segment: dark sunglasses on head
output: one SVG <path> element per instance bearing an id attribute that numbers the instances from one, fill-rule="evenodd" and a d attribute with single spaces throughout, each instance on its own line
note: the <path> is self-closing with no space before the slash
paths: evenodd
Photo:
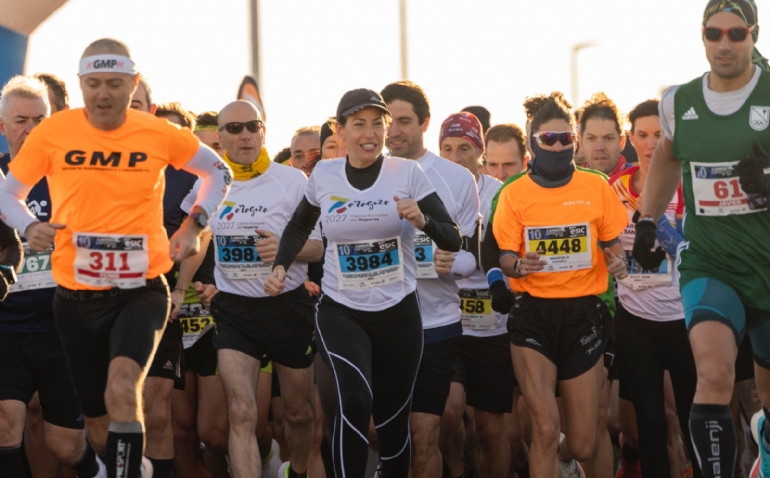
<path id="1" fill-rule="evenodd" d="M 225 129 L 228 133 L 233 134 L 239 134 L 243 131 L 244 127 L 251 133 L 256 133 L 264 124 L 261 120 L 254 120 L 247 122 L 234 122 L 228 123 L 220 127 L 219 130 Z"/>
<path id="2" fill-rule="evenodd" d="M 715 42 L 721 41 L 726 34 L 731 42 L 741 42 L 745 41 L 749 34 L 750 34 L 754 27 L 737 27 L 726 30 L 714 27 L 703 27 L 703 35 L 708 41 Z"/>
<path id="3" fill-rule="evenodd" d="M 539 145 L 551 146 L 555 145 L 557 141 L 560 141 L 562 145 L 567 146 L 575 143 L 576 139 L 576 135 L 571 132 L 541 132 L 532 136 L 538 141 Z"/>

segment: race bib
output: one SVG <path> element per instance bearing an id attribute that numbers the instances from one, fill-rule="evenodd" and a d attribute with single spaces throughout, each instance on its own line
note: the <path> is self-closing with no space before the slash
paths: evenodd
<path id="1" fill-rule="evenodd" d="M 262 262 L 257 252 L 256 247 L 258 241 L 265 238 L 261 236 L 230 236 L 216 235 L 217 266 L 224 277 L 228 279 L 238 280 L 243 279 L 262 279 L 268 277 L 271 272 L 271 265 Z"/>
<path id="2" fill-rule="evenodd" d="M 666 256 L 659 266 L 650 270 L 644 270 L 635 260 L 630 250 L 625 251 L 627 266 L 628 277 L 618 281 L 628 288 L 634 290 L 643 290 L 656 287 L 672 285 L 673 281 L 672 271 L 673 269 L 673 263 L 670 257 Z"/>
<path id="3" fill-rule="evenodd" d="M 416 275 L 417 279 L 431 279 L 439 277 L 435 270 L 434 257 L 435 246 L 430 237 L 423 233 L 417 232 L 414 241 L 414 250 L 416 262 Z"/>
<path id="4" fill-rule="evenodd" d="M 128 235 L 89 233 L 74 233 L 73 237 L 76 253 L 74 264 L 75 280 L 80 284 L 96 287 L 116 287 L 125 289 L 138 288 L 146 285 L 146 276 L 149 268 L 148 241 L 148 235 Z"/>
<path id="5" fill-rule="evenodd" d="M 38 253 L 34 251 L 29 247 L 28 243 L 24 242 L 24 259 L 21 272 L 17 276 L 17 282 L 9 287 L 9 293 L 55 287 L 56 284 L 52 277 L 51 260 L 51 255 L 52 249 L 47 251 Z"/>
<path id="6" fill-rule="evenodd" d="M 755 208 L 750 201 L 750 197 L 741 188 L 738 175 L 733 172 L 739 162 L 702 163 L 690 162 L 692 185 L 695 204 L 696 214 L 704 216 L 723 216 L 753 213 L 766 210 L 768 205 Z"/>
<path id="7" fill-rule="evenodd" d="M 214 327 L 214 320 L 209 311 L 204 308 L 201 304 L 182 304 L 178 318 L 180 322 L 183 332 L 183 345 L 184 349 L 188 349 L 193 345 L 209 330 Z"/>
<path id="8" fill-rule="evenodd" d="M 591 229 L 587 223 L 570 225 L 546 227 L 526 227 L 524 232 L 526 252 L 540 252 L 540 260 L 547 262 L 542 272 L 554 272 L 585 269 L 592 267 Z"/>
<path id="9" fill-rule="evenodd" d="M 353 289 L 365 289 L 379 286 L 390 283 L 404 280 L 404 275 L 402 263 L 402 253 L 400 245 L 400 239 L 396 237 L 391 239 L 375 241 L 363 241 L 352 243 L 333 243 L 334 251 L 338 266 L 338 279 L 340 288 L 348 290 Z"/>
<path id="10" fill-rule="evenodd" d="M 476 330 L 480 331 L 487 330 L 491 330 L 495 328 L 496 318 L 493 310 L 491 306 L 491 295 L 489 289 L 460 289 L 459 294 L 461 302 L 461 317 L 463 327 L 470 330 Z"/>

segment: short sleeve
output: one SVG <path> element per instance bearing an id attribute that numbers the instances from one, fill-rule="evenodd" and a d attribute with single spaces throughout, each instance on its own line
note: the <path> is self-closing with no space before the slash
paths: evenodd
<path id="1" fill-rule="evenodd" d="M 45 141 L 44 136 L 41 132 L 42 124 L 31 131 L 15 159 L 9 163 L 9 171 L 13 173 L 14 177 L 22 183 L 28 186 L 34 186 L 44 177 L 51 174 L 52 170 L 52 164 L 47 142 Z"/>
<path id="2" fill-rule="evenodd" d="M 454 218 L 460 228 L 462 237 L 472 237 L 476 230 L 477 223 L 479 219 L 480 205 L 477 184 L 472 175 L 468 172 L 466 181 L 463 181 L 463 190 L 459 193 L 461 201 L 461 209 L 459 213 L 459 217 Z"/>
<path id="3" fill-rule="evenodd" d="M 170 165 L 177 169 L 182 169 L 197 153 L 201 145 L 197 137 L 188 129 L 179 127 L 175 125 L 168 124 L 169 146 L 168 156 Z"/>
<path id="4" fill-rule="evenodd" d="M 309 236 L 308 240 L 313 240 L 322 241 L 321 220 L 319 219 L 314 228 Z"/>
<path id="5" fill-rule="evenodd" d="M 493 233 L 501 250 L 507 250 L 517 252 L 521 252 L 523 237 L 523 228 L 517 212 L 515 208 L 514 188 L 510 187 L 506 187 L 500 192 L 495 213 L 493 225 Z"/>
<path id="6" fill-rule="evenodd" d="M 307 182 L 305 189 L 305 197 L 310 204 L 316 207 L 320 207 L 320 204 L 317 198 L 316 184 L 315 186 L 316 179 L 319 175 L 318 173 L 320 168 L 316 167 L 313 175 L 312 173 Z"/>
<path id="7" fill-rule="evenodd" d="M 409 186 L 410 198 L 416 201 L 420 201 L 430 194 L 435 192 L 435 189 L 429 179 L 420 166 L 416 161 L 410 161 L 409 164 L 411 168 L 409 179 Z"/>
<path id="8" fill-rule="evenodd" d="M 602 190 L 602 197 L 603 217 L 602 224 L 598 227 L 599 237 L 599 241 L 606 242 L 610 241 L 618 237 L 625 229 L 629 222 L 628 212 L 619 197 L 608 183 L 602 182 L 601 186 Z"/>
<path id="9" fill-rule="evenodd" d="M 191 191 L 187 195 L 182 202 L 180 206 L 180 209 L 189 215 L 191 212 L 197 198 L 198 192 L 202 183 L 202 181 L 199 177 L 196 181 Z"/>
<path id="10" fill-rule="evenodd" d="M 659 106 L 659 116 L 662 130 L 669 141 L 673 141 L 675 130 L 675 121 L 674 100 L 675 94 L 679 87 L 677 86 L 671 86 L 663 94 Z"/>

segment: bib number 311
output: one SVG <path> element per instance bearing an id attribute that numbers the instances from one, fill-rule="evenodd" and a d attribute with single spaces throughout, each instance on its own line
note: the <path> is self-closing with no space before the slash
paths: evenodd
<path id="1" fill-rule="evenodd" d="M 127 236 L 111 234 L 87 233 L 74 233 L 73 237 L 76 253 L 74 265 L 75 279 L 80 284 L 97 287 L 115 287 L 127 289 L 142 287 L 146 285 L 146 276 L 149 268 L 148 235 L 137 235 Z"/>

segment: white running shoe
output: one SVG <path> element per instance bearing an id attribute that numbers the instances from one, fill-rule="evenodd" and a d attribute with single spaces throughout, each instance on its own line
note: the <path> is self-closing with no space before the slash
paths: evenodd
<path id="1" fill-rule="evenodd" d="M 143 478 L 153 478 L 154 469 L 151 461 L 146 457 L 142 455 L 141 476 Z"/>
<path id="2" fill-rule="evenodd" d="M 107 472 L 105 464 L 104 464 L 97 454 L 96 459 L 96 461 L 98 465 L 98 473 L 92 478 L 107 478 Z"/>
<path id="3" fill-rule="evenodd" d="M 277 478 L 288 478 L 290 462 L 286 461 L 288 462 L 283 462 L 278 471 Z"/>
<path id="4" fill-rule="evenodd" d="M 576 460 L 572 460 L 569 464 L 565 464 L 559 461 L 559 478 L 585 478 L 585 474 L 579 464 Z"/>
<path id="5" fill-rule="evenodd" d="M 280 458 L 280 447 L 278 443 L 274 440 L 273 440 L 271 448 L 272 455 L 268 463 L 262 465 L 262 476 L 268 478 L 275 478 L 279 475 L 279 471 L 282 464 Z"/>

